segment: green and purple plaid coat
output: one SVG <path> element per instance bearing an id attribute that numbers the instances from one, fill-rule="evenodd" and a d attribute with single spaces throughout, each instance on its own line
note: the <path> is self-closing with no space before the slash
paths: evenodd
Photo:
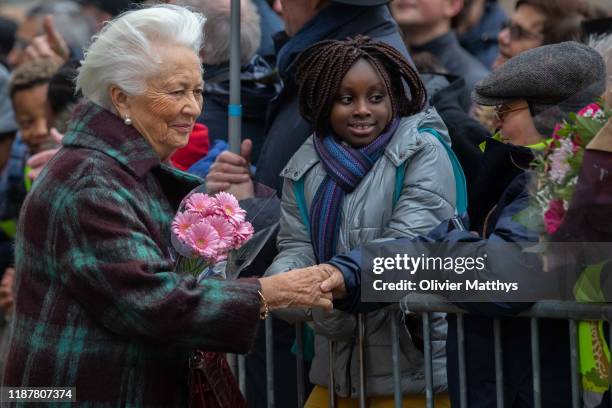
<path id="1" fill-rule="evenodd" d="M 80 405 L 102 407 L 186 407 L 188 358 L 192 348 L 245 353 L 253 343 L 259 319 L 258 281 L 254 280 L 225 281 L 207 280 L 198 286 L 193 278 L 174 273 L 169 254 L 171 220 L 182 197 L 198 183 L 198 179 L 163 165 L 151 147 L 135 129 L 124 125 L 119 117 L 91 103 L 82 106 L 63 141 L 64 147 L 47 166 L 23 205 L 16 240 L 16 309 L 3 382 L 6 386 L 76 387 L 76 397 Z"/>

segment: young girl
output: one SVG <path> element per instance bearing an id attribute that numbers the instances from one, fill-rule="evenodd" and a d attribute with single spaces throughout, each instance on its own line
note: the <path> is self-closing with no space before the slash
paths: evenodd
<path id="1" fill-rule="evenodd" d="M 359 36 L 345 41 L 329 40 L 315 44 L 300 56 L 297 74 L 301 113 L 313 126 L 315 131 L 295 154 L 281 173 L 284 178 L 280 232 L 278 238 L 279 254 L 265 274 L 270 275 L 327 261 L 335 254 L 343 253 L 375 239 L 414 236 L 427 233 L 442 221 L 454 216 L 456 183 L 449 154 L 447 129 L 433 108 L 422 112 L 426 99 L 425 89 L 415 70 L 395 49 L 383 43 Z M 305 407 L 327 407 L 330 344 L 333 352 L 335 389 L 339 407 L 353 407 L 359 392 L 359 365 L 356 347 L 356 316 L 337 311 L 331 313 L 297 312 L 280 316 L 292 321 L 310 319 L 315 332 L 315 353 L 309 378 L 316 386 Z M 401 313 L 379 310 L 366 315 L 365 363 L 366 367 L 368 406 L 392 406 L 393 399 L 390 321 Z M 415 347 L 408 330 L 401 330 L 401 383 L 405 405 L 424 406 L 424 374 L 422 353 Z M 433 335 L 437 340 L 434 350 L 434 386 L 436 391 L 446 391 L 444 340 L 446 329 L 443 316 L 434 314 Z M 449 400 L 444 395 L 435 406 L 443 406 Z"/>

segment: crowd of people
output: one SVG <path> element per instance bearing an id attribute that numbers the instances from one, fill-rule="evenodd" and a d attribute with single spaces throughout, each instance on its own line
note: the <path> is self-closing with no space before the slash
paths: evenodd
<path id="1" fill-rule="evenodd" d="M 517 0 L 507 15 L 496 0 L 241 0 L 240 75 L 242 139 L 239 153 L 228 151 L 228 111 L 230 104 L 230 0 L 52 0 L 30 5 L 0 19 L 0 311 L 3 321 L 0 355 L 3 387 L 77 387 L 77 401 L 83 405 L 267 407 L 265 318 L 273 327 L 275 405 L 286 408 L 298 405 L 294 322 L 305 323 L 303 337 L 308 375 L 306 408 L 327 408 L 331 392 L 339 407 L 359 406 L 358 313 L 365 320 L 365 372 L 367 407 L 394 406 L 391 320 L 400 320 L 400 386 L 405 406 L 426 407 L 423 337 L 432 339 L 434 405 L 460 407 L 458 323 L 454 315 L 431 313 L 431 333 L 425 337 L 417 316 L 360 300 L 361 273 L 372 272 L 363 253 L 373 250 L 390 256 L 401 247 L 425 253 L 430 243 L 444 244 L 449 256 L 470 256 L 495 243 L 537 243 L 542 232 L 516 219 L 532 203 L 538 184 L 530 170 L 568 116 L 595 102 L 612 110 L 612 11 L 581 0 Z M 176 269 L 170 229 L 182 198 L 202 184 L 209 194 L 232 193 L 255 229 L 272 231 L 236 280 L 198 279 Z M 530 307 L 531 303 L 461 303 L 468 313 L 464 319 L 468 407 L 496 407 L 493 317 L 501 317 L 505 406 L 534 407 L 529 320 L 514 316 Z M 607 123 L 586 149 L 584 170 L 556 239 L 612 242 L 612 122 Z M 570 407 L 572 374 L 568 354 L 570 339 L 565 320 L 540 320 L 540 396 L 543 407 Z M 222 353 L 246 353 L 246 399 L 241 399 Z M 534 256 L 505 254 L 504 261 L 490 267 L 482 276 L 511 276 Z M 196 349 L 205 351 L 204 365 L 221 378 L 197 388 L 190 361 Z M 584 406 L 610 406 L 610 394 L 583 381 Z M 598 361 L 610 367 L 608 338 Z"/>

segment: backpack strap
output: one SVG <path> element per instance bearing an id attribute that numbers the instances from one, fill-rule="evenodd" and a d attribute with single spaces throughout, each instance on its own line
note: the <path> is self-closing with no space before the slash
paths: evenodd
<path id="1" fill-rule="evenodd" d="M 456 194 L 456 212 L 460 215 L 464 214 L 467 210 L 467 185 L 465 176 L 461 165 L 456 155 L 449 145 L 444 140 L 437 130 L 430 128 L 418 128 L 419 133 L 428 133 L 434 136 L 444 147 L 451 162 L 452 167 L 455 180 Z"/>
<path id="2" fill-rule="evenodd" d="M 305 177 L 303 176 L 293 183 L 293 190 L 295 199 L 304 225 L 310 234 L 310 225 L 306 202 L 305 199 L 304 187 Z"/>

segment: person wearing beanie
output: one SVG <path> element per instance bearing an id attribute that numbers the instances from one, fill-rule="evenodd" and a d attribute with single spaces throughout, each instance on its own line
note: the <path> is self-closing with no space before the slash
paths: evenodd
<path id="1" fill-rule="evenodd" d="M 544 290 L 557 285 L 554 274 L 536 274 L 543 269 L 539 256 L 523 252 L 520 244 L 539 243 L 539 232 L 518 222 L 515 217 L 530 204 L 532 197 L 532 176 L 525 171 L 549 134 L 544 132 L 549 121 L 539 121 L 540 114 L 557 118 L 597 100 L 604 91 L 606 73 L 603 59 L 595 50 L 574 41 L 539 47 L 511 59 L 484 79 L 475 89 L 473 97 L 477 102 L 495 106 L 500 135 L 487 139 L 481 164 L 482 181 L 488 189 L 487 205 L 481 205 L 477 213 L 471 208 L 465 230 L 457 227 L 457 219 L 443 222 L 427 236 L 412 239 L 404 238 L 373 244 L 333 258 L 326 263 L 335 267 L 344 275 L 342 281 L 323 285 L 324 290 L 345 286 L 348 296 L 335 304 L 338 309 L 356 313 L 368 306 L 360 303 L 360 278 L 372 273 L 371 256 L 387 258 L 399 253 L 414 257 L 426 256 L 436 250 L 435 256 L 450 257 L 475 257 L 484 252 L 489 254 L 484 270 L 463 273 L 461 280 L 493 280 L 501 278 L 520 285 Z M 530 319 L 513 317 L 533 304 L 496 302 L 481 303 L 463 302 L 470 292 L 460 291 L 452 294 L 458 306 L 470 312 L 464 318 L 467 406 L 471 408 L 497 407 L 493 317 L 500 317 L 504 397 L 504 405 L 511 407 L 534 407 Z M 571 400 L 571 372 L 568 354 L 570 339 L 566 320 L 539 319 L 540 343 L 540 374 L 540 399 L 542 407 L 565 407 Z M 447 371 L 451 406 L 460 406 L 459 371 L 458 359 L 459 349 L 456 314 L 448 314 Z M 454 270 L 419 270 L 411 270 L 413 281 L 458 279 Z M 510 244 L 497 251 L 500 243 Z M 444 244 L 434 248 L 431 243 Z M 440 294 L 450 296 L 451 292 Z"/>

